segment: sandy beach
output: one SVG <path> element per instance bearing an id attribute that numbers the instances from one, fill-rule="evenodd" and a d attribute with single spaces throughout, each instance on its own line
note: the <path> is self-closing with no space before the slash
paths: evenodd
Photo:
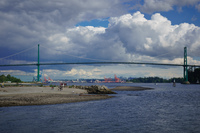
<path id="1" fill-rule="evenodd" d="M 0 88 L 0 107 L 15 106 L 35 105 L 40 105 L 55 104 L 68 103 L 85 101 L 96 100 L 105 99 L 113 97 L 114 96 L 102 95 L 88 95 L 87 91 L 83 89 L 71 88 L 63 88 L 63 90 L 59 91 L 57 86 L 53 89 L 50 87 L 6 87 L 4 88 Z M 110 90 L 115 91 L 136 91 L 149 90 L 153 88 L 150 88 L 143 87 L 123 86 L 119 86 L 112 89 Z"/>
<path id="2" fill-rule="evenodd" d="M 68 103 L 86 101 L 93 100 L 97 100 L 110 98 L 113 96 L 101 95 L 87 95 L 87 91 L 82 89 L 68 88 L 63 88 L 62 92 L 61 90 L 60 92 L 56 86 L 53 90 L 51 87 L 6 87 L 4 88 L 0 88 L 0 107 L 11 106 L 15 106 L 34 105 L 40 105 L 53 104 Z"/>

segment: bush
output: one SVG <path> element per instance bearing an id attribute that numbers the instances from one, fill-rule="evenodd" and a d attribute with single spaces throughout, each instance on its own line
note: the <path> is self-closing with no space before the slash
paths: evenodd
<path id="1" fill-rule="evenodd" d="M 14 77 L 9 74 L 7 76 L 3 75 L 0 76 L 0 82 L 10 81 L 13 82 L 21 83 L 22 81 L 19 79 Z"/>
<path id="2" fill-rule="evenodd" d="M 40 84 L 39 87 L 43 87 L 43 84 Z"/>
<path id="3" fill-rule="evenodd" d="M 50 85 L 50 87 L 56 87 L 56 85 Z"/>

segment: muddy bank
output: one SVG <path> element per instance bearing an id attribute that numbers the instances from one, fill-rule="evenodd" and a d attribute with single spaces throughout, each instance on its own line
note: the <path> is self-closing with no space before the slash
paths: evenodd
<path id="1" fill-rule="evenodd" d="M 148 90 L 152 90 L 153 88 L 144 87 L 134 86 L 118 86 L 110 90 L 117 91 L 139 91 Z"/>
<path id="2" fill-rule="evenodd" d="M 54 104 L 69 103 L 78 102 L 94 100 L 98 100 L 110 98 L 113 96 L 102 95 L 98 95 L 86 96 L 82 95 L 66 94 L 38 94 L 34 93 L 36 94 L 13 94 L 0 96 L 0 107 L 13 106 L 17 106 L 34 105 L 41 105 Z"/>

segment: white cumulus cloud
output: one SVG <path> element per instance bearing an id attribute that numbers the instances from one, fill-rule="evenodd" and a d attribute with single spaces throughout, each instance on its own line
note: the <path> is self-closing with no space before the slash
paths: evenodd
<path id="1" fill-rule="evenodd" d="M 59 38 L 68 38 L 68 42 L 64 43 L 60 42 L 58 46 L 66 47 L 71 55 L 76 55 L 87 59 L 88 58 L 96 59 L 100 61 L 102 60 L 115 61 L 147 61 L 151 62 L 154 61 L 161 62 L 164 60 L 170 62 L 179 63 L 175 60 L 183 57 L 183 48 L 186 47 L 188 48 L 188 55 L 192 57 L 188 59 L 191 60 L 195 56 L 199 56 L 200 43 L 200 27 L 196 26 L 192 24 L 184 23 L 177 25 L 172 25 L 170 20 L 169 20 L 158 13 L 152 15 L 150 20 L 146 19 L 140 12 L 135 12 L 137 13 L 123 15 L 119 17 L 111 17 L 109 20 L 109 24 L 108 28 L 98 27 L 91 27 L 93 26 L 85 27 L 78 27 L 72 28 L 66 31 L 66 34 L 62 34 L 61 37 L 54 38 L 55 43 L 62 40 Z"/>

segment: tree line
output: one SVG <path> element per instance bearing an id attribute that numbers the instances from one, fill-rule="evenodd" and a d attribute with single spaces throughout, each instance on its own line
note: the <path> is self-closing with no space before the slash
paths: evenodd
<path id="1" fill-rule="evenodd" d="M 197 68 L 193 70 L 191 69 L 188 70 L 188 79 L 190 83 L 194 84 L 200 81 L 200 68 Z"/>
<path id="2" fill-rule="evenodd" d="M 130 80 L 126 80 L 129 82 L 138 83 L 170 83 L 174 81 L 174 80 L 178 83 L 183 83 L 184 81 L 184 79 L 182 78 L 175 78 L 165 79 L 157 77 L 143 77 L 145 78 L 140 77 L 139 78 L 135 78 Z M 193 70 L 191 69 L 188 70 L 188 80 L 191 84 L 195 84 L 200 82 L 200 68 L 197 68 Z"/>
<path id="3" fill-rule="evenodd" d="M 7 76 L 3 75 L 0 75 L 0 80 L 1 84 L 3 82 L 9 81 L 18 83 L 23 82 L 19 79 L 14 77 L 9 74 Z"/>
<path id="4" fill-rule="evenodd" d="M 140 77 L 139 78 L 135 78 L 130 80 L 128 80 L 128 82 L 139 83 L 170 83 L 174 81 L 174 79 L 177 83 L 181 83 L 185 80 L 182 78 L 177 78 L 165 79 L 158 77 L 143 77 L 145 78 Z"/>

